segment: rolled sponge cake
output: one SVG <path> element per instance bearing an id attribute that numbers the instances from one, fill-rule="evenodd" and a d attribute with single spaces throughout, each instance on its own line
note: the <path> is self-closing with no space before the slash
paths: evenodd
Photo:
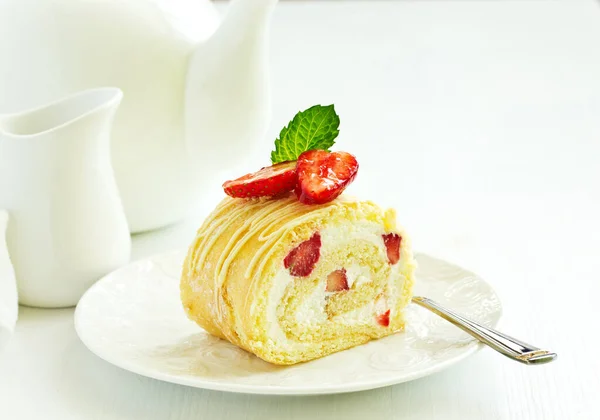
<path id="1" fill-rule="evenodd" d="M 271 363 L 286 365 L 311 360 L 404 330 L 403 311 L 411 299 L 415 265 L 408 236 L 397 224 L 394 210 L 384 211 L 373 203 L 342 197 L 323 205 L 304 205 L 291 195 L 276 199 L 224 199 L 205 221 L 198 231 L 184 263 L 180 287 L 183 306 L 188 316 L 209 333 L 227 340 Z"/>

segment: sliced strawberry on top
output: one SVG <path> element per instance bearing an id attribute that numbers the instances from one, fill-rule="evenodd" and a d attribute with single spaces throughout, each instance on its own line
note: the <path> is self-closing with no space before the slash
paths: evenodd
<path id="1" fill-rule="evenodd" d="M 336 270 L 330 273 L 327 278 L 326 291 L 329 292 L 337 292 L 349 289 L 348 284 L 346 271 L 343 267 L 342 269 Z"/>
<path id="2" fill-rule="evenodd" d="M 401 242 L 402 238 L 398 234 L 394 233 L 386 234 L 382 235 L 383 237 L 384 243 L 386 247 L 387 255 L 390 264 L 394 265 L 399 261 L 400 257 L 400 250 Z"/>
<path id="3" fill-rule="evenodd" d="M 321 238 L 319 233 L 317 232 L 309 239 L 299 244 L 298 246 L 291 250 L 284 260 L 284 267 L 289 270 L 290 274 L 297 277 L 307 277 L 313 270 L 320 257 Z"/>
<path id="4" fill-rule="evenodd" d="M 376 316 L 377 323 L 382 326 L 384 327 L 388 327 L 390 322 L 390 310 L 387 310 L 387 311 L 383 313 Z"/>
<path id="5" fill-rule="evenodd" d="M 299 156 L 296 170 L 298 178 L 298 184 L 295 191 L 299 201 L 305 204 L 321 204 L 329 202 L 333 200 L 340 195 L 347 186 L 355 179 L 358 169 L 358 162 L 354 156 L 345 152 L 335 152 L 331 153 L 323 150 L 310 150 L 303 153 Z"/>
<path id="6" fill-rule="evenodd" d="M 296 161 L 289 161 L 276 164 L 268 167 L 264 167 L 257 172 L 245 175 L 235 180 L 227 181 L 223 184 L 223 188 L 226 194 L 235 198 L 249 198 L 269 196 L 273 196 L 293 190 L 297 184 L 296 165 Z"/>

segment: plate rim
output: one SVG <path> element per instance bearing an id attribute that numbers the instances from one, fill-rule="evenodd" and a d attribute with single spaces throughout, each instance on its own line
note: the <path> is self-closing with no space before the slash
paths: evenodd
<path id="1" fill-rule="evenodd" d="M 338 385 L 304 386 L 285 387 L 278 385 L 239 384 L 205 380 L 197 377 L 189 378 L 162 372 L 158 370 L 138 368 L 138 365 L 126 359 L 114 358 L 94 349 L 85 339 L 86 335 L 81 326 L 81 302 L 108 278 L 137 264 L 174 255 L 184 254 L 185 249 L 178 249 L 145 257 L 131 262 L 107 274 L 94 283 L 81 297 L 74 311 L 74 327 L 77 335 L 82 343 L 90 352 L 104 361 L 126 371 L 149 378 L 169 383 L 207 390 L 243 394 L 289 396 L 331 395 L 363 391 L 381 388 L 411 381 L 425 377 L 441 371 L 464 360 L 482 349 L 485 345 L 476 341 L 472 341 L 464 345 L 464 351 L 455 356 L 420 370 L 407 375 L 367 381 L 343 383 Z M 419 255 L 446 263 L 474 275 L 492 291 L 498 301 L 498 313 L 497 318 L 491 327 L 497 327 L 503 315 L 503 306 L 497 292 L 486 280 L 469 270 L 448 261 L 423 252 L 415 252 L 415 258 Z M 199 326 L 200 330 L 205 331 Z"/>

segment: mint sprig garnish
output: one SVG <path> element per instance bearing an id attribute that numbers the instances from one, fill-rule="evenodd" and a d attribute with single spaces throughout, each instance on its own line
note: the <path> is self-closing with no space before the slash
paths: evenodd
<path id="1" fill-rule="evenodd" d="M 279 137 L 275 141 L 275 149 L 271 154 L 271 160 L 273 164 L 298 159 L 299 155 L 306 151 L 317 149 L 328 150 L 335 143 L 335 139 L 339 133 L 339 129 L 340 119 L 335 110 L 333 105 L 324 106 L 316 105 L 306 110 L 298 113 L 288 125 L 281 130 Z"/>

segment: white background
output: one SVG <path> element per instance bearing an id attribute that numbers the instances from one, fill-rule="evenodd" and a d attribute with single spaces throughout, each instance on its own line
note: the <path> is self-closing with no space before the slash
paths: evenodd
<path id="1" fill-rule="evenodd" d="M 334 103 L 342 121 L 337 148 L 357 154 L 361 167 L 350 193 L 396 207 L 401 221 L 413 235 L 415 248 L 450 260 L 480 274 L 495 286 L 506 308 L 500 329 L 536 345 L 556 351 L 560 359 L 551 365 L 526 368 L 487 349 L 439 374 L 413 382 L 367 392 L 321 397 L 270 397 L 227 394 L 177 386 L 136 376 L 103 362 L 84 348 L 73 331 L 72 310 L 44 310 L 21 308 L 16 334 L 0 360 L 0 419 L 128 419 L 422 419 L 600 419 L 600 360 L 596 344 L 600 274 L 600 6 L 591 0 L 538 1 L 283 2 L 275 12 L 272 36 L 274 123 L 262 150 L 255 150 L 247 167 L 230 172 L 240 175 L 267 163 L 272 142 L 281 127 L 299 110 L 317 103 Z M 203 216 L 219 197 L 208 193 L 203 206 L 190 221 L 163 231 L 135 237 L 134 258 L 187 245 Z"/>

